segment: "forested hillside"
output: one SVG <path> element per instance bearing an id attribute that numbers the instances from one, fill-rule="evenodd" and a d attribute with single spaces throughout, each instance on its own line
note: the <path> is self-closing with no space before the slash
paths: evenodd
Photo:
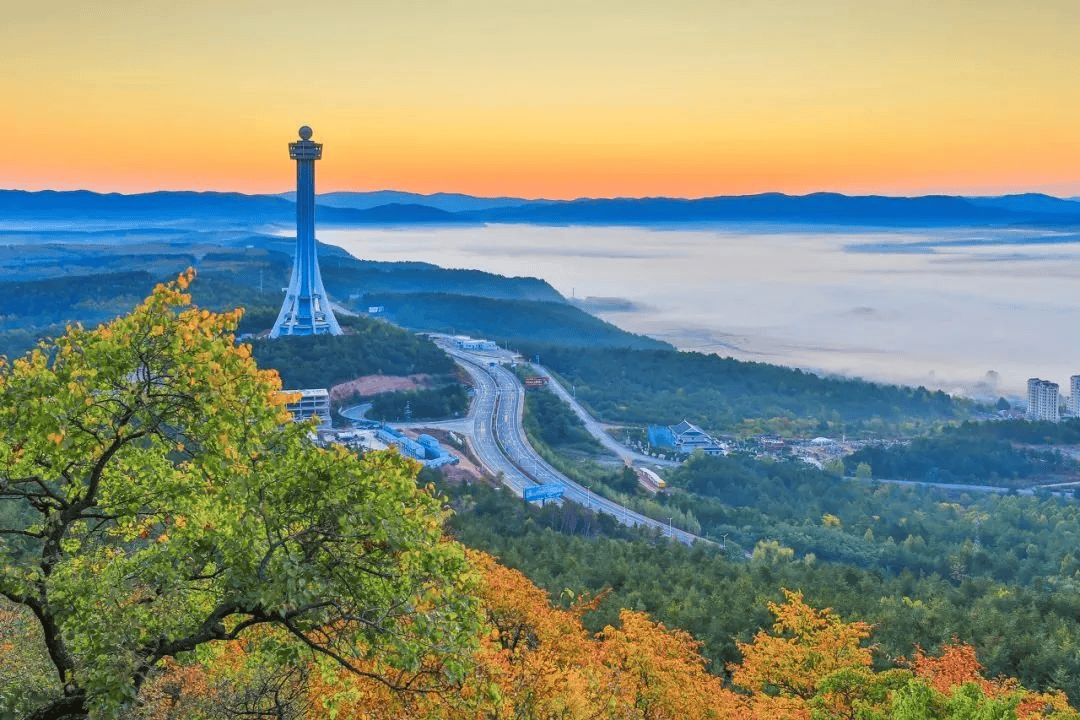
<path id="1" fill-rule="evenodd" d="M 468 410 L 470 397 L 465 387 L 457 383 L 451 383 L 435 388 L 411 390 L 379 394 L 372 398 L 372 405 L 366 416 L 373 419 L 394 422 L 412 420 L 416 421 L 428 419 L 439 420 L 464 416 Z"/>
<path id="2" fill-rule="evenodd" d="M 320 258 L 320 266 L 328 292 L 344 301 L 354 294 L 381 294 L 444 293 L 500 299 L 531 300 L 546 302 L 563 302 L 562 296 L 543 280 L 533 277 L 506 277 L 483 271 L 464 269 L 445 269 L 432 264 L 413 262 L 377 262 L 360 260 L 344 254 L 322 254 Z"/>
<path id="3" fill-rule="evenodd" d="M 822 377 L 795 369 L 760 363 L 745 362 L 709 354 L 663 350 L 596 348 L 571 348 L 533 342 L 519 345 L 528 358 L 539 356 L 540 362 L 574 386 L 578 400 L 603 420 L 641 424 L 675 424 L 685 419 L 712 431 L 760 431 L 853 433 L 862 430 L 877 430 L 965 417 L 971 404 L 937 391 L 871 383 L 853 379 Z M 769 422 L 750 422 L 760 418 Z"/>
<path id="4" fill-rule="evenodd" d="M 989 422 L 974 422 L 968 421 L 955 426 L 942 427 L 942 436 L 947 437 L 1001 440 L 1023 445 L 1061 445 L 1080 444 L 1080 418 L 1063 418 L 1060 422 L 1015 420 L 1004 420 Z"/>
<path id="5" fill-rule="evenodd" d="M 647 337 L 630 333 L 591 315 L 564 301 L 558 302 L 498 299 L 442 293 L 415 293 L 406 295 L 373 293 L 365 296 L 365 302 L 370 305 L 383 306 L 395 322 L 413 329 L 455 334 L 464 334 L 491 339 L 518 347 L 534 342 L 556 343 L 565 348 L 600 347 L 669 348 L 669 344 Z"/>
<path id="6" fill-rule="evenodd" d="M 1080 622 L 1074 600 L 1080 587 L 1080 556 L 1074 542 L 1080 535 L 1080 505 L 1047 492 L 1023 496 L 917 488 L 851 480 L 796 460 L 770 460 L 737 453 L 722 457 L 696 455 L 667 475 L 669 491 L 646 498 L 616 470 L 597 471 L 582 478 L 596 491 L 647 514 L 712 538 L 719 547 L 688 550 L 645 534 L 634 545 L 583 509 L 572 506 L 534 510 L 507 495 L 477 487 L 450 489 L 459 511 L 452 521 L 462 540 L 495 554 L 553 592 L 612 589 L 612 604 L 599 607 L 595 627 L 611 621 L 618 606 L 643 610 L 702 639 L 716 673 L 735 660 L 739 630 L 764 622 L 752 598 L 776 592 L 777 585 L 803 590 L 813 605 L 833 607 L 876 625 L 882 665 L 913 647 L 940 647 L 954 635 L 973 644 L 993 673 L 1018 676 L 1034 687 L 1058 687 L 1080 694 L 1080 668 L 1067 649 L 1080 639 Z M 1025 436 L 1051 429 L 1023 424 L 968 423 L 942 431 L 944 439 Z M 548 451 L 567 446 L 556 441 L 576 424 L 567 419 L 563 411 L 543 411 L 565 430 L 553 435 L 535 431 Z M 573 458 L 563 469 L 580 477 L 583 467 Z M 1046 438 L 1071 438 L 1069 424 Z M 529 407 L 545 407 L 540 395 L 529 394 Z"/>
<path id="7" fill-rule="evenodd" d="M 577 415 L 549 389 L 543 388 L 526 393 L 526 404 L 523 420 L 526 432 L 532 437 L 536 437 L 540 442 L 557 450 L 573 450 L 592 453 L 603 452 L 602 446 L 590 435 Z"/>
<path id="8" fill-rule="evenodd" d="M 326 335 L 252 340 L 252 352 L 260 366 L 278 370 L 285 388 L 324 388 L 362 376 L 375 374 L 406 375 L 421 373 L 447 375 L 453 372 L 455 365 L 449 357 L 429 340 L 382 321 L 362 317 L 349 319 L 348 334 L 339 336 Z"/>
<path id="9" fill-rule="evenodd" d="M 1080 419 L 1072 418 L 1059 423 L 1017 421 L 967 422 L 954 426 L 946 426 L 929 436 L 915 438 L 909 444 L 870 445 L 845 458 L 846 471 L 853 475 L 859 463 L 866 463 L 876 477 L 940 483 L 957 483 L 1015 488 L 1072 481 L 1080 477 L 1080 466 L 1075 458 L 1065 455 L 1058 449 L 1047 449 L 1048 445 L 1068 446 L 1080 443 Z"/>
<path id="10" fill-rule="evenodd" d="M 200 280 L 191 288 L 196 304 L 218 312 L 244 306 L 249 314 L 240 331 L 256 333 L 270 329 L 282 300 L 281 289 L 289 284 L 294 241 L 237 229 L 199 230 L 149 227 L 99 230 L 11 231 L 3 233 L 10 243 L 0 258 L 5 280 L 0 287 L 0 354 L 17 355 L 31 348 L 38 338 L 58 336 L 66 323 L 79 322 L 89 327 L 122 314 L 150 291 L 156 283 L 169 280 L 190 266 L 198 271 Z M 362 296 L 373 293 L 421 294 L 446 292 L 499 300 L 537 302 L 567 305 L 565 334 L 578 332 L 580 323 L 602 324 L 596 319 L 570 307 L 548 283 L 534 277 L 509 278 L 482 271 L 447 269 L 424 263 L 385 263 L 360 260 L 333 246 L 319 245 L 320 261 L 327 290 L 335 301 L 364 313 L 368 307 Z M 472 312 L 468 303 L 460 311 Z M 608 332 L 622 333 L 608 325 Z"/>
<path id="11" fill-rule="evenodd" d="M 760 538 L 749 553 L 728 536 L 720 548 L 699 546 L 691 549 L 646 535 L 632 541 L 610 538 L 589 511 L 574 507 L 535 509 L 506 493 L 473 486 L 466 490 L 450 489 L 457 512 L 450 522 L 458 539 L 491 553 L 557 596 L 567 588 L 576 593 L 610 591 L 594 613 L 584 619 L 594 631 L 617 620 L 619 607 L 646 612 L 666 625 L 685 629 L 701 641 L 712 671 L 723 675 L 728 664 L 740 661 L 738 645 L 771 622 L 760 599 L 782 600 L 781 587 L 800 590 L 812 606 L 833 608 L 844 617 L 863 620 L 874 625 L 875 666 L 883 669 L 918 646 L 933 651 L 957 639 L 973 644 L 989 676 L 1014 676 L 1030 687 L 1063 689 L 1072 697 L 1080 697 L 1080 663 L 1073 650 L 1080 641 L 1080 586 L 1072 541 L 1079 531 L 1075 506 L 1009 497 L 982 521 L 982 548 L 962 539 L 987 508 L 973 508 L 973 519 L 955 507 L 905 491 L 898 497 L 876 497 L 874 509 L 894 504 L 902 527 L 910 524 L 912 541 L 898 543 L 904 549 L 897 565 L 830 561 L 771 539 L 783 528 L 761 512 L 743 512 L 739 519 Z M 1008 580 L 987 577 L 985 567 L 996 548 L 1026 541 L 1033 556 L 1013 552 L 999 562 Z M 843 545 L 845 535 L 866 535 L 865 529 L 831 528 L 832 547 Z M 788 527 L 812 530 L 819 520 L 800 519 Z M 930 568 L 930 557 L 941 552 L 945 573 Z M 972 568 L 964 547 L 984 566 Z M 1044 538 L 1047 527 L 1057 527 L 1060 532 Z M 949 562 L 958 564 L 956 573 L 947 569 Z M 958 546 L 949 546 L 949 537 L 959 540 Z M 768 509 L 780 508 L 782 498 Z"/>
<path id="12" fill-rule="evenodd" d="M 982 438 L 949 436 L 916 438 L 906 445 L 872 446 L 861 449 L 845 459 L 846 472 L 853 475 L 859 463 L 866 463 L 878 477 L 944 483 L 955 483 L 1010 487 L 1023 487 L 1035 480 L 1046 482 L 1067 480 L 1067 474 L 1077 475 L 1077 463 L 1058 452 L 1020 448 L 1007 441 Z"/>
<path id="13" fill-rule="evenodd" d="M 46 349 L 0 368 L 0 716 L 31 719 L 104 717 L 146 720 L 240 717 L 386 719 L 407 717 L 625 720 L 629 718 L 901 718 L 1078 718 L 1058 689 L 1078 694 L 1080 619 L 1077 506 L 1052 498 L 947 497 L 846 482 L 826 473 L 745 458 L 695 458 L 673 475 L 669 507 L 692 504 L 719 543 L 685 548 L 566 503 L 538 508 L 480 483 L 434 486 L 439 477 L 389 451 L 357 455 L 342 447 L 318 448 L 304 426 L 289 422 L 276 373 L 260 370 L 246 345 L 232 341 L 240 313 L 215 314 L 190 304 L 187 272 L 126 315 L 92 330 L 73 327 Z M 885 562 L 842 554 L 856 536 Z M 540 400 L 538 418 L 562 413 Z M 807 548 L 784 544 L 804 530 Z M 950 552 L 948 576 L 933 569 Z"/>

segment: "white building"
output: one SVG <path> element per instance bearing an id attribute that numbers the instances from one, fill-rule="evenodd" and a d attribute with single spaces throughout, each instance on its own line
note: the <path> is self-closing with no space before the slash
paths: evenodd
<path id="1" fill-rule="evenodd" d="M 1070 395 L 1068 407 L 1069 413 L 1074 416 L 1080 417 L 1080 375 L 1074 375 L 1070 377 Z"/>
<path id="2" fill-rule="evenodd" d="M 1056 422 L 1060 420 L 1059 407 L 1059 384 L 1031 377 L 1028 381 L 1028 403 L 1026 416 L 1028 420 L 1039 420 Z"/>
<path id="3" fill-rule="evenodd" d="M 299 402 L 291 402 L 287 404 L 287 410 L 293 415 L 294 421 L 301 422 L 315 415 L 319 421 L 318 429 L 333 427 L 330 411 L 330 402 L 328 390 L 323 388 L 318 389 L 288 390 L 282 392 L 289 394 L 300 394 Z"/>
<path id="4" fill-rule="evenodd" d="M 491 351 L 499 349 L 497 344 L 489 340 L 475 339 L 465 336 L 454 336 L 453 341 L 458 348 L 464 350 L 476 350 Z"/>

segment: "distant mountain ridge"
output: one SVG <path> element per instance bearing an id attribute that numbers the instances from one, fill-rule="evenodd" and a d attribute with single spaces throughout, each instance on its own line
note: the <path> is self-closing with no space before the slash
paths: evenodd
<path id="1" fill-rule="evenodd" d="M 932 195 L 913 197 L 853 196 L 825 192 L 796 196 L 779 193 L 687 199 L 662 197 L 559 200 L 528 200 L 517 198 L 483 198 L 454 194 L 421 195 L 391 191 L 368 193 L 332 193 L 318 196 L 318 222 L 328 224 L 365 224 L 386 225 L 496 223 L 624 225 L 657 225 L 726 222 L 758 222 L 878 226 L 1029 225 L 1080 225 L 1080 201 L 1033 193 L 990 197 Z M 207 192 L 158 192 L 130 195 L 75 192 L 0 190 L 0 221 L 53 222 L 97 220 L 102 221 L 167 223 L 174 221 L 238 225 L 256 223 L 293 224 L 296 205 L 286 196 Z"/>
<path id="2" fill-rule="evenodd" d="M 367 192 L 334 192 L 317 195 L 318 204 L 329 207 L 360 209 L 368 209 L 387 204 L 422 205 L 452 213 L 485 210 L 496 208 L 513 207 L 529 204 L 548 204 L 556 201 L 537 199 L 527 199 L 507 197 L 479 197 L 456 193 L 445 193 L 423 194 L 399 191 L 384 190 Z M 291 201 L 295 201 L 295 192 L 288 192 L 277 195 Z"/>

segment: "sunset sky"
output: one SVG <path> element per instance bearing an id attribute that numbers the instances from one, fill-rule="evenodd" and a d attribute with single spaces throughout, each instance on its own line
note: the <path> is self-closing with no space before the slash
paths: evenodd
<path id="1" fill-rule="evenodd" d="M 176 189 L 276 192 L 290 189 L 295 180 L 285 145 L 305 123 L 326 146 L 317 170 L 317 191 L 382 189 L 539 197 L 672 195 L 689 197 L 769 191 L 916 194 L 935 192 L 974 194 L 1038 191 L 1064 196 L 1080 196 L 1080 12 L 1075 0 L 602 0 L 389 0 L 219 0 L 215 2 L 164 0 L 43 0 L 6 5 L 0 27 L 0 94 L 4 99 L 8 140 L 0 161 L 0 188 L 125 191 Z"/>

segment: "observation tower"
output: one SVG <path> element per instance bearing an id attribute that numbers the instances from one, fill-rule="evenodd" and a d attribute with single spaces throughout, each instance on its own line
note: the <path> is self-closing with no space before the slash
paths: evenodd
<path id="1" fill-rule="evenodd" d="M 304 125 L 299 130 L 300 141 L 288 143 L 290 158 L 296 161 L 297 173 L 296 206 L 297 217 L 296 250 L 291 277 L 284 302 L 270 334 L 271 339 L 286 335 L 313 335 L 320 334 L 341 335 L 342 331 L 334 315 L 323 284 L 318 264 L 315 234 L 314 162 L 322 157 L 322 144 L 311 141 L 312 129 Z"/>

